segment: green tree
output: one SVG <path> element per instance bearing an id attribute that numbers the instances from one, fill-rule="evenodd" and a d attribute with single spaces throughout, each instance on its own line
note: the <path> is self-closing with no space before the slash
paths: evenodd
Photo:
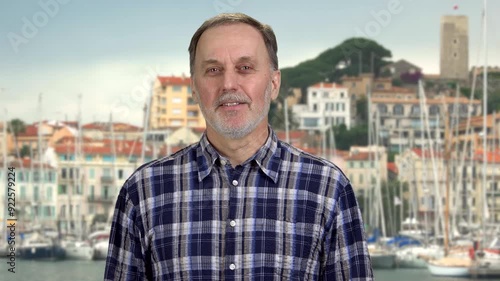
<path id="1" fill-rule="evenodd" d="M 26 145 L 23 145 L 20 151 L 20 157 L 22 158 L 31 156 L 30 155 L 30 147 Z"/>
<path id="2" fill-rule="evenodd" d="M 361 68 L 362 73 L 372 72 L 372 57 L 373 59 L 373 71 L 377 77 L 380 72 L 380 68 L 389 63 L 388 59 L 392 57 L 391 52 L 372 40 L 364 38 L 352 38 L 346 40 L 340 44 L 321 53 L 315 58 L 303 62 L 294 67 L 290 67 L 281 69 L 282 77 L 282 82 L 292 87 L 301 88 L 304 93 L 308 86 L 318 82 L 327 80 L 331 82 L 338 81 L 340 77 L 347 75 L 351 76 L 358 75 Z"/>

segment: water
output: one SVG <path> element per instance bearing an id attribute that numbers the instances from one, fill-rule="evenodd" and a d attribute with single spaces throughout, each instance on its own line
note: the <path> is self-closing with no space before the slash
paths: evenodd
<path id="1" fill-rule="evenodd" d="M 105 261 L 62 261 L 54 262 L 30 261 L 18 259 L 16 262 L 16 273 L 14 274 L 7 271 L 8 266 L 5 263 L 6 259 L 0 259 L 1 264 L 0 281 L 49 281 L 94 281 L 103 280 Z M 466 281 L 475 279 L 453 278 L 439 278 L 431 276 L 429 272 L 425 269 L 396 269 L 394 270 L 375 270 L 375 277 L 377 281 Z"/>

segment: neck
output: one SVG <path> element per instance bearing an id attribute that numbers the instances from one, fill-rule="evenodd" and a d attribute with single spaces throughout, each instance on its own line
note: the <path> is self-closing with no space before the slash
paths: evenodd
<path id="1" fill-rule="evenodd" d="M 209 141 L 220 154 L 228 159 L 233 167 L 234 167 L 243 163 L 258 151 L 266 141 L 269 135 L 269 131 L 266 123 L 264 123 L 265 126 L 260 126 L 254 130 L 254 131 L 240 139 L 235 139 L 227 138 L 217 133 L 212 129 L 207 127 L 207 137 Z"/>

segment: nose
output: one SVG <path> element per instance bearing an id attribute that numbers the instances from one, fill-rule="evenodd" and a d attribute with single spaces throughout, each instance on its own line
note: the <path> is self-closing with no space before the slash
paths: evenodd
<path id="1" fill-rule="evenodd" d="M 233 92 L 237 90 L 238 84 L 238 76 L 235 70 L 226 70 L 223 75 L 223 92 Z"/>

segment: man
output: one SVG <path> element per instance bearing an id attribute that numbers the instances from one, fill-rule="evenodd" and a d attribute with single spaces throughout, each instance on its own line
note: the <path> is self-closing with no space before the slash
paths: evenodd
<path id="1" fill-rule="evenodd" d="M 278 140 L 267 120 L 270 102 L 278 96 L 281 76 L 278 67 L 276 38 L 271 28 L 244 14 L 222 14 L 206 21 L 196 32 L 189 45 L 192 95 L 199 104 L 208 126 L 200 141 L 172 155 L 149 163 L 139 168 L 125 183 L 119 194 L 114 215 L 105 274 L 105 280 L 373 280 L 373 275 L 359 209 L 353 190 L 347 178 L 334 164 L 306 153 Z"/>

